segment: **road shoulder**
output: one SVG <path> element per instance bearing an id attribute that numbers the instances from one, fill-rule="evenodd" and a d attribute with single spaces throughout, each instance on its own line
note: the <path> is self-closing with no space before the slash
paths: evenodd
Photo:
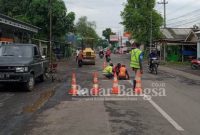
<path id="1" fill-rule="evenodd" d="M 196 80 L 200 81 L 200 76 L 189 73 L 175 69 L 164 66 L 160 66 L 159 69 L 160 70 L 167 72 L 173 75 L 183 76 L 184 77 L 189 79 Z"/>

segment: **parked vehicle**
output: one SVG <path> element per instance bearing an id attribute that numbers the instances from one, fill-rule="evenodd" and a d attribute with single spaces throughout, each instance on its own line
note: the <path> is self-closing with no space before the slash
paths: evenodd
<path id="1" fill-rule="evenodd" d="M 13 83 L 21 83 L 24 87 L 26 90 L 31 91 L 34 89 L 35 81 L 36 77 L 40 79 L 40 81 L 44 81 L 44 78 L 45 74 L 48 70 L 49 64 L 48 66 L 48 61 L 41 56 L 39 49 L 37 45 L 29 44 L 8 44 L 6 45 L 1 45 L 0 50 L 0 84 Z"/>
<path id="2" fill-rule="evenodd" d="M 158 68 L 159 62 L 158 58 L 151 58 L 151 61 L 148 68 L 149 68 L 149 72 L 152 73 L 157 74 L 158 72 Z"/>
<path id="3" fill-rule="evenodd" d="M 195 59 L 191 61 L 191 68 L 195 70 L 198 69 L 200 69 L 200 59 Z"/>

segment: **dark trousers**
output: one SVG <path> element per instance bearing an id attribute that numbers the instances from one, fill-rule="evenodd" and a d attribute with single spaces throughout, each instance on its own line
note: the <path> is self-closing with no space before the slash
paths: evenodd
<path id="1" fill-rule="evenodd" d="M 113 74 L 104 74 L 106 78 L 107 77 L 108 79 L 112 79 L 113 78 Z"/>

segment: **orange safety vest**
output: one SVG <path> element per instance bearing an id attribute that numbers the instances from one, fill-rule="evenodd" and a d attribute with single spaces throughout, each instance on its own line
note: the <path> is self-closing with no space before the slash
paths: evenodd
<path id="1" fill-rule="evenodd" d="M 120 69 L 119 76 L 122 77 L 126 77 L 126 68 L 125 67 L 121 67 Z"/>

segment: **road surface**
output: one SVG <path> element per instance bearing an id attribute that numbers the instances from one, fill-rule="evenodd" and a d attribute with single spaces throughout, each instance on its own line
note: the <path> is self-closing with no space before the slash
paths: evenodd
<path id="1" fill-rule="evenodd" d="M 0 129 L 1 127 L 0 134 L 5 135 L 13 134 L 18 135 L 53 135 L 57 134 L 62 135 L 162 135 L 200 135 L 200 116 L 200 77 L 196 76 L 194 79 L 183 72 L 177 72 L 173 70 L 162 68 L 159 71 L 158 75 L 153 75 L 147 72 L 146 68 L 143 76 L 142 83 L 144 94 L 139 96 L 122 96 L 110 95 L 93 97 L 80 95 L 75 97 L 68 95 L 68 92 L 71 87 L 71 76 L 72 72 L 76 73 L 77 84 L 81 87 L 82 94 L 87 94 L 86 90 L 92 88 L 93 73 L 98 71 L 99 86 L 104 90 L 109 91 L 112 87 L 112 80 L 107 79 L 101 75 L 102 68 L 104 60 L 97 58 L 96 66 L 86 65 L 79 69 L 72 58 L 71 60 L 62 65 L 61 75 L 63 77 L 61 82 L 53 84 L 47 81 L 46 83 L 37 85 L 36 90 L 30 93 L 26 92 L 10 91 L 3 90 L 0 94 Z M 119 62 L 124 64 L 129 65 L 129 55 L 112 55 L 112 61 L 115 65 Z M 132 88 L 132 81 L 128 80 L 124 81 L 119 81 L 121 88 L 130 89 Z M 134 76 L 133 71 L 128 66 L 128 69 L 132 79 Z M 48 85 L 50 90 L 46 90 Z"/>

